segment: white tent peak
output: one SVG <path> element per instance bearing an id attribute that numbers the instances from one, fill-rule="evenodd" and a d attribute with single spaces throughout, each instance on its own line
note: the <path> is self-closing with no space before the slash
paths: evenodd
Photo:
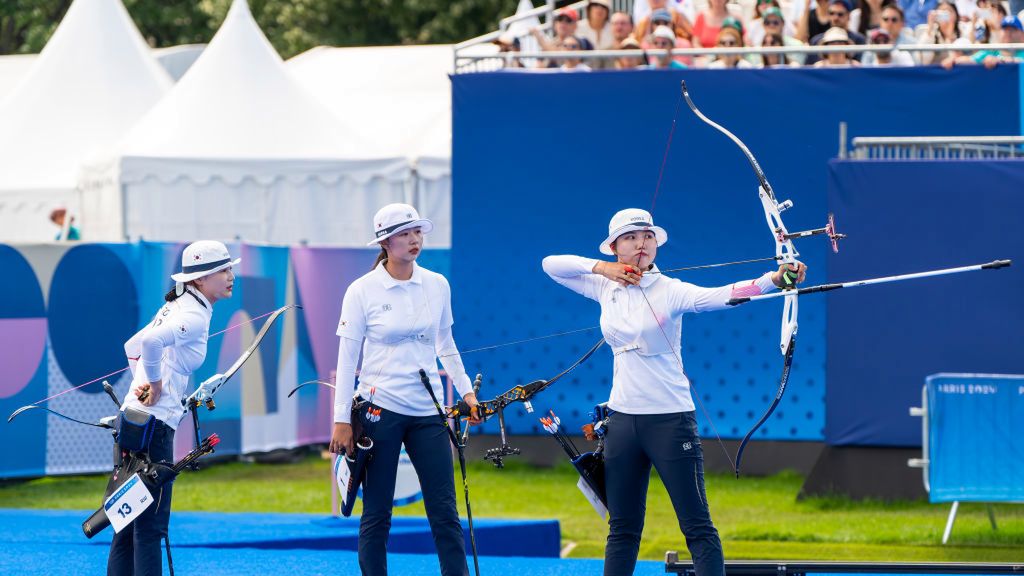
<path id="1" fill-rule="evenodd" d="M 75 188 L 80 162 L 113 144 L 160 99 L 170 86 L 170 78 L 154 58 L 120 0 L 75 0 L 51 38 L 22 81 L 0 103 L 0 191 L 69 190 Z"/>
<path id="2" fill-rule="evenodd" d="M 281 58 L 257 25 L 245 0 L 235 0 L 222 25 L 204 52 L 166 97 L 122 141 L 115 152 L 124 157 L 269 160 L 366 157 L 377 149 L 364 134 L 357 134 L 296 82 L 285 68 Z"/>

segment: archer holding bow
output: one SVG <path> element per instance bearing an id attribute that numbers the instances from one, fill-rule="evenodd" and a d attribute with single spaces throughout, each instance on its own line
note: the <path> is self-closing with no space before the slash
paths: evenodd
<path id="1" fill-rule="evenodd" d="M 232 296 L 235 277 L 232 269 L 241 259 L 232 259 L 224 243 L 214 241 L 197 241 L 187 246 L 182 255 L 182 272 L 172 275 L 175 285 L 165 296 L 165 303 L 148 324 L 126 342 L 125 349 L 133 375 L 132 383 L 121 407 L 117 454 L 125 458 L 125 452 L 146 457 L 152 462 L 173 462 L 174 433 L 183 415 L 182 402 L 193 372 L 205 361 L 213 304 Z M 108 560 L 108 576 L 162 574 L 160 540 L 167 538 L 173 482 L 167 482 L 153 496 L 156 502 L 113 537 Z"/>
<path id="2" fill-rule="evenodd" d="M 724 560 L 720 537 L 712 521 L 704 487 L 703 456 L 688 379 L 680 357 L 682 314 L 727 309 L 730 298 L 766 293 L 777 288 L 791 288 L 805 279 L 805 264 L 784 265 L 757 278 L 715 288 L 703 288 L 662 275 L 654 263 L 658 248 L 668 240 L 665 229 L 655 226 L 650 212 L 636 208 L 619 211 L 610 220 L 608 237 L 600 244 L 600 253 L 617 257 L 614 262 L 567 255 L 546 257 L 543 262 L 544 271 L 558 283 L 601 304 L 600 328 L 614 355 L 614 370 L 608 407 L 612 410 L 605 439 L 605 476 L 610 530 L 606 543 L 604 572 L 606 576 L 632 574 L 637 560 L 645 516 L 646 500 L 652 463 L 666 486 L 698 576 L 724 576 Z"/>
<path id="3" fill-rule="evenodd" d="M 444 398 L 436 361 L 440 359 L 450 380 L 473 412 L 470 423 L 480 423 L 474 411 L 478 403 L 452 335 L 451 289 L 446 277 L 416 265 L 425 235 L 433 229 L 432 221 L 421 218 L 415 208 L 406 204 L 388 204 L 374 215 L 375 238 L 367 245 L 380 245 L 381 251 L 372 270 L 352 283 L 345 292 L 337 334 L 340 338 L 336 382 L 334 425 L 329 451 L 340 454 L 354 454 L 352 391 L 359 354 L 363 352 L 358 389 L 359 395 L 372 403 L 374 457 L 367 462 L 357 558 L 363 575 L 387 575 L 386 545 L 389 534 L 400 450 L 403 443 L 421 484 L 425 509 L 444 576 L 469 576 L 464 535 L 457 511 L 452 458 L 447 428 L 438 425 L 438 416 L 432 398 L 424 390 L 418 372 L 424 369 L 436 397 Z"/>

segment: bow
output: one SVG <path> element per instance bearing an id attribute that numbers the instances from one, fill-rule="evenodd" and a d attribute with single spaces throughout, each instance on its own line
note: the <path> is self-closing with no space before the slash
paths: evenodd
<path id="1" fill-rule="evenodd" d="M 498 447 L 487 450 L 484 460 L 491 460 L 497 468 L 502 468 L 504 457 L 521 453 L 520 449 L 510 446 L 507 441 L 504 419 L 504 409 L 510 404 L 522 401 L 527 411 L 533 413 L 532 398 L 568 374 L 592 356 L 604 343 L 604 338 L 600 339 L 577 360 L 552 378 L 545 380 L 537 380 L 528 384 L 516 386 L 490 400 L 480 401 L 477 406 L 477 414 L 479 418 L 486 420 L 494 415 L 498 415 L 501 443 Z M 471 408 L 464 400 L 460 400 L 455 404 L 447 408 L 446 413 L 447 417 L 456 419 L 470 416 Z"/>
<path id="2" fill-rule="evenodd" d="M 706 266 L 713 267 L 758 261 L 773 260 L 783 265 L 795 266 L 799 255 L 793 243 L 793 239 L 819 235 L 828 235 L 834 251 L 838 252 L 838 241 L 846 236 L 835 232 L 834 218 L 831 214 L 825 227 L 790 234 L 780 214 L 794 205 L 791 200 L 779 202 L 759 163 L 746 145 L 731 132 L 702 113 L 693 102 L 683 81 L 681 85 L 681 95 L 693 113 L 702 121 L 725 135 L 739 147 L 751 165 L 759 182 L 759 195 L 767 223 L 775 243 L 775 257 Z M 788 285 L 784 291 L 784 302 L 780 332 L 780 351 L 783 357 L 783 366 L 777 391 L 769 407 L 742 439 L 737 450 L 735 462 L 731 459 L 716 429 L 715 434 L 732 464 L 735 474 L 739 476 L 741 461 L 744 449 L 757 430 L 768 420 L 779 404 L 785 392 L 792 366 L 798 327 L 798 301 L 794 286 L 794 272 L 787 271 L 784 275 Z M 682 371 L 682 361 L 666 332 L 642 286 L 637 285 L 656 321 L 663 336 L 669 344 Z M 663 161 L 667 158 L 671 139 L 670 135 Z M 707 417 L 707 410 L 700 404 Z M 658 188 L 654 195 L 657 200 Z M 673 131 L 676 122 L 673 118 Z"/>
<path id="3" fill-rule="evenodd" d="M 722 133 L 737 145 L 748 160 L 759 182 L 759 194 L 766 220 L 775 242 L 775 259 L 781 264 L 793 267 L 799 254 L 793 243 L 793 239 L 822 234 L 828 235 L 834 252 L 838 252 L 838 241 L 846 236 L 835 232 L 834 218 L 830 213 L 826 227 L 790 234 L 782 220 L 781 213 L 794 205 L 791 200 L 779 202 L 763 170 L 747 146 L 735 135 L 703 114 L 691 100 L 684 80 L 681 84 L 681 93 L 690 109 L 700 120 Z M 757 430 L 768 420 L 781 401 L 787 386 L 792 366 L 798 328 L 798 301 L 794 283 L 790 281 L 784 291 L 784 302 L 781 323 L 779 348 L 783 358 L 783 366 L 776 394 L 768 408 L 743 438 L 737 450 L 734 471 L 738 478 L 740 472 L 740 465 L 744 449 Z"/>

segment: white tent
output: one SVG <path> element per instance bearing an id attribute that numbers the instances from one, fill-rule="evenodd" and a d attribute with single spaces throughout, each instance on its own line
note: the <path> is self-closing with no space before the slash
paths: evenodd
<path id="1" fill-rule="evenodd" d="M 82 161 L 116 141 L 148 110 L 158 101 L 170 86 L 170 79 L 153 57 L 120 0 L 75 0 L 50 40 L 20 83 L 0 103 L 0 242 L 51 240 L 59 230 L 48 222 L 49 211 L 62 204 L 75 213 L 79 200 L 76 191 L 77 174 Z"/>
<path id="2" fill-rule="evenodd" d="M 359 133 L 373 134 L 387 155 L 405 157 L 414 169 L 415 191 L 411 200 L 423 214 L 435 221 L 435 228 L 429 239 L 430 247 L 449 247 L 451 239 L 451 88 L 449 77 L 453 68 L 453 47 L 449 45 L 342 48 L 318 47 L 290 59 L 286 65 L 295 78 L 336 115 L 348 119 Z"/>
<path id="3" fill-rule="evenodd" d="M 402 157 L 385 155 L 369 137 L 343 122 L 295 81 L 256 24 L 244 0 L 235 0 L 222 26 L 203 53 L 168 95 L 131 130 L 108 156 L 86 167 L 79 182 L 85 199 L 81 230 L 90 238 L 116 240 L 121 238 L 184 241 L 202 237 L 288 244 L 304 241 L 319 244 L 362 246 L 372 237 L 371 215 L 384 203 L 411 200 L 409 163 Z"/>

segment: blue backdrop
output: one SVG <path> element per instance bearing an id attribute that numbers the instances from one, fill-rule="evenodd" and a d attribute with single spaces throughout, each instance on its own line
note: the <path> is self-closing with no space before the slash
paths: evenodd
<path id="1" fill-rule="evenodd" d="M 611 214 L 627 206 L 650 207 L 674 111 L 679 105 L 679 80 L 686 78 L 692 96 L 705 113 L 736 132 L 756 154 L 779 196 L 796 204 L 784 217 L 791 230 L 821 226 L 827 213 L 827 163 L 838 151 L 838 122 L 847 121 L 850 136 L 1003 134 L 1020 126 L 1018 69 L 1002 66 L 994 70 L 888 69 L 723 71 L 655 71 L 564 74 L 479 73 L 453 76 L 453 292 L 457 339 L 463 349 L 597 325 L 597 306 L 554 284 L 541 272 L 540 261 L 547 254 L 570 253 L 596 257 Z M 732 143 L 696 119 L 682 103 L 654 216 L 671 237 L 657 258 L 663 268 L 771 255 L 773 246 L 757 196 L 757 182 L 743 157 Z M 777 350 L 781 301 L 685 319 L 682 354 L 697 393 L 722 437 L 738 438 L 754 423 L 776 390 L 781 360 Z M 801 304 L 799 341 L 790 389 L 776 414 L 759 433 L 759 438 L 822 440 L 825 434 L 826 298 L 807 298 Z M 466 355 L 467 368 L 485 373 L 484 397 L 520 382 L 550 377 L 576 359 L 600 336 L 593 331 Z M 562 409 L 562 418 L 577 426 L 593 404 L 607 399 L 611 370 L 610 352 L 604 349 L 535 404 Z M 813 283 L 826 281 L 832 261 L 824 241 L 809 239 L 799 244 Z M 700 285 L 716 285 L 757 276 L 770 268 L 754 266 L 679 275 Z M 517 409 L 508 426 L 515 434 L 541 431 L 535 417 Z M 858 229 L 870 229 L 879 210 L 856 214 Z M 917 266 L 943 259 L 933 251 L 930 259 L 906 257 Z M 707 416 L 698 409 L 703 434 L 713 434 Z M 964 113 L 977 103 L 984 113 Z M 847 226 L 842 210 L 838 225 Z"/>
<path id="2" fill-rule="evenodd" d="M 830 165 L 829 208 L 844 215 L 850 238 L 830 267 L 830 276 L 836 281 L 959 266 L 1008 258 L 1016 260 L 1012 268 L 840 291 L 827 295 L 828 337 L 827 439 L 831 444 L 920 445 L 919 419 L 908 417 L 908 407 L 920 405 L 920 391 L 926 376 L 937 372 L 1024 373 L 1024 236 L 1020 231 L 1024 205 L 1024 161 L 898 162 L 834 162 Z"/>

